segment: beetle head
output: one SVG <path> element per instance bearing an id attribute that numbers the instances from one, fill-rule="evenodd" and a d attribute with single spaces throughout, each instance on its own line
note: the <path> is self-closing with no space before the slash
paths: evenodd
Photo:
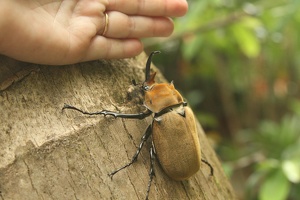
<path id="1" fill-rule="evenodd" d="M 144 91 L 145 90 L 149 90 L 154 83 L 156 82 L 154 80 L 156 73 L 155 71 L 153 74 L 150 74 L 150 70 L 152 58 L 153 55 L 155 54 L 162 53 L 159 51 L 153 51 L 150 55 L 147 61 L 146 66 L 145 76 L 145 80 L 142 87 Z"/>

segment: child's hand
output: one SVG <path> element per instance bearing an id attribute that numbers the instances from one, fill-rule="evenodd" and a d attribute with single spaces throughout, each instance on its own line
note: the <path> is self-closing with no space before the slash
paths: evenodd
<path id="1" fill-rule="evenodd" d="M 173 32 L 173 22 L 169 17 L 183 16 L 187 11 L 187 2 L 184 0 L 56 0 L 28 0 L 24 1 L 12 0 L 1 0 L 0 5 L 0 53 L 19 60 L 42 64 L 50 64 L 57 65 L 68 64 L 99 59 L 122 58 L 131 57 L 137 55 L 143 51 L 143 46 L 140 39 L 145 37 L 168 36 Z M 108 17 L 108 21 L 106 21 L 106 13 Z M 107 29 L 104 34 L 105 25 Z"/>

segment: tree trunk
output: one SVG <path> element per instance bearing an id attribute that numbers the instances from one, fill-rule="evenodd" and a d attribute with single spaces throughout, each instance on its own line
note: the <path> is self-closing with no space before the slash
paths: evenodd
<path id="1" fill-rule="evenodd" d="M 151 123 L 151 116 L 143 120 L 126 119 L 98 116 L 89 117 L 72 110 L 61 110 L 65 103 L 90 111 L 98 111 L 104 109 L 127 113 L 136 113 L 142 111 L 142 106 L 138 106 L 135 94 L 128 96 L 127 91 L 131 83 L 131 79 L 136 79 L 138 83 L 143 81 L 146 56 L 142 55 L 133 59 L 89 62 L 67 66 L 42 66 L 19 62 L 5 57 L 0 57 L 0 108 L 1 112 L 0 125 L 0 200 L 17 199 L 63 199 L 144 199 L 149 178 L 150 163 L 148 150 L 150 140 L 144 147 L 136 163 L 116 174 L 112 180 L 107 174 L 129 162 L 135 152 L 146 129 L 147 125 Z M 201 171 L 187 181 L 173 181 L 164 174 L 157 161 L 154 166 L 156 175 L 153 181 L 149 197 L 151 199 L 183 199 L 228 200 L 235 199 L 234 193 L 213 150 L 209 144 L 199 124 L 198 130 L 203 157 L 210 162 L 214 169 L 214 176 L 210 177 L 210 168 L 206 165 L 201 165 Z M 163 77 L 158 73 L 157 82 L 164 81 Z"/>

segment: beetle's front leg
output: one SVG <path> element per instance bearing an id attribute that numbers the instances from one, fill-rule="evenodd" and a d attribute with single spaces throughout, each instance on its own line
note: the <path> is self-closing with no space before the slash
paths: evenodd
<path id="1" fill-rule="evenodd" d="M 82 113 L 82 114 L 89 115 L 105 115 L 103 116 L 110 115 L 115 117 L 115 118 L 119 117 L 120 118 L 124 118 L 139 119 L 143 119 L 148 116 L 152 114 L 153 113 L 149 110 L 148 109 L 144 112 L 139 113 L 135 114 L 131 114 L 119 113 L 111 111 L 105 110 L 94 112 L 88 112 L 67 104 L 64 104 L 64 108 L 63 106 L 62 110 L 66 109 L 70 109 L 75 110 Z"/>
<path id="2" fill-rule="evenodd" d="M 132 158 L 130 162 L 122 167 L 114 171 L 109 174 L 108 175 L 112 178 L 114 174 L 115 174 L 121 170 L 129 166 L 134 163 L 137 159 L 144 144 L 147 140 L 151 134 L 152 132 L 152 127 L 153 126 L 149 125 L 144 135 L 142 136 L 140 144 L 135 154 Z"/>

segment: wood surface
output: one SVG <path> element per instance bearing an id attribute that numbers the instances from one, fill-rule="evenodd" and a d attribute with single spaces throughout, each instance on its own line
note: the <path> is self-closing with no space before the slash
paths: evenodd
<path id="1" fill-rule="evenodd" d="M 147 127 L 152 121 L 151 116 L 144 120 L 124 119 L 116 119 L 112 117 L 94 116 L 86 116 L 72 110 L 60 111 L 65 103 L 90 111 L 98 111 L 105 109 L 127 113 L 134 113 L 143 111 L 144 107 L 136 105 L 141 101 L 137 93 L 128 93 L 128 89 L 132 90 L 131 80 L 135 78 L 137 82 L 143 82 L 145 65 L 147 57 L 143 55 L 131 59 L 89 62 L 66 66 L 44 66 L 25 63 L 1 56 L 0 61 L 0 177 L 0 200 L 37 199 L 53 199 L 57 200 L 80 199 L 84 200 L 89 199 L 144 199 L 149 178 L 148 174 L 150 165 L 149 154 L 150 140 L 144 147 L 136 163 L 116 174 L 112 180 L 107 174 L 129 162 L 134 154 Z M 174 181 L 165 175 L 156 160 L 154 168 L 156 175 L 153 181 L 149 197 L 151 199 L 180 199 L 227 200 L 236 199 L 233 190 L 221 167 L 220 163 L 214 151 L 209 145 L 200 125 L 197 126 L 202 152 L 202 156 L 214 166 L 214 177 L 209 176 L 211 170 L 205 164 L 196 175 L 185 181 Z M 158 74 L 156 78 L 157 83 L 165 81 L 160 72 L 153 67 Z"/>

